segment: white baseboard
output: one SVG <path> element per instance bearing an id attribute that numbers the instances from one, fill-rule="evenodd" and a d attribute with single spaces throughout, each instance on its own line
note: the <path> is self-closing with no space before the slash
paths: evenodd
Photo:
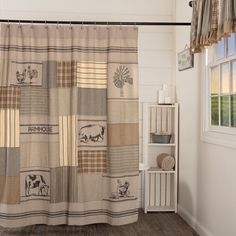
<path id="1" fill-rule="evenodd" d="M 210 233 L 198 220 L 183 208 L 182 206 L 178 205 L 178 213 L 192 228 L 201 236 L 212 236 L 214 235 Z"/>

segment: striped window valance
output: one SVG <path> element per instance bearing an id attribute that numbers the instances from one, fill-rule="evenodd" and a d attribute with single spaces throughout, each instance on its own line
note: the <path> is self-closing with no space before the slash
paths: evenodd
<path id="1" fill-rule="evenodd" d="M 236 0 L 193 0 L 193 10 L 191 28 L 190 41 L 191 49 L 192 53 L 200 52 L 205 46 L 209 46 L 213 44 L 218 42 L 221 38 L 229 35 L 236 32 Z"/>

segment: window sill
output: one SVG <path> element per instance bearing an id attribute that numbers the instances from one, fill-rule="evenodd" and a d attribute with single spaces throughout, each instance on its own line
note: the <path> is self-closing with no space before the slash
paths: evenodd
<path id="1" fill-rule="evenodd" d="M 230 148 L 236 149 L 236 135 L 235 135 L 220 133 L 212 131 L 203 131 L 201 135 L 201 140 L 204 142 L 216 145 L 218 145 Z"/>

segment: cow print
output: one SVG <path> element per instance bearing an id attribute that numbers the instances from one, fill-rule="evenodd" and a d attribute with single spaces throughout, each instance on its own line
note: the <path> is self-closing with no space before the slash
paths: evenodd
<path id="1" fill-rule="evenodd" d="M 30 196 L 48 196 L 49 190 L 49 185 L 47 185 L 45 180 L 44 179 L 42 175 L 27 175 L 25 178 L 25 194 L 27 197 Z"/>

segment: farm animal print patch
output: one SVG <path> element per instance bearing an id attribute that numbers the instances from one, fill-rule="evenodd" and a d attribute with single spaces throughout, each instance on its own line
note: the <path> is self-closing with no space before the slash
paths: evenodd
<path id="1" fill-rule="evenodd" d="M 78 135 L 79 139 L 79 145 L 82 146 L 91 146 L 89 145 L 96 146 L 102 146 L 106 145 L 106 131 L 107 133 L 106 123 L 102 121 L 89 121 L 85 122 L 83 121 L 79 121 L 79 131 Z"/>
<path id="2" fill-rule="evenodd" d="M 116 187 L 117 187 L 116 191 L 111 193 L 111 194 L 110 198 L 112 199 L 116 199 L 125 198 L 134 197 L 130 195 L 130 189 L 129 191 L 130 186 L 130 182 L 128 181 L 123 181 L 119 179 L 117 179 Z"/>
<path id="3" fill-rule="evenodd" d="M 80 142 L 86 143 L 89 142 L 94 142 L 94 143 L 98 142 L 102 142 L 104 140 L 105 128 L 104 126 L 97 124 L 88 124 L 90 125 L 86 125 L 80 128 L 79 136 L 80 138 Z"/>
<path id="4" fill-rule="evenodd" d="M 38 170 L 34 169 L 36 170 L 22 170 L 20 175 L 21 181 L 21 201 L 36 200 L 42 199 L 43 200 L 50 200 L 50 170 L 48 169 L 42 169 Z"/>
<path id="5" fill-rule="evenodd" d="M 42 63 L 34 62 L 22 62 L 12 61 L 10 65 L 11 77 L 9 78 L 10 80 L 10 85 L 29 86 L 41 86 L 42 84 Z"/>
<path id="6" fill-rule="evenodd" d="M 108 175 L 104 174 L 103 177 L 103 199 L 107 201 L 114 202 L 128 201 L 132 200 L 137 199 L 138 193 L 137 189 L 138 183 L 137 174 L 132 175 L 128 176 L 120 175 Z"/>

